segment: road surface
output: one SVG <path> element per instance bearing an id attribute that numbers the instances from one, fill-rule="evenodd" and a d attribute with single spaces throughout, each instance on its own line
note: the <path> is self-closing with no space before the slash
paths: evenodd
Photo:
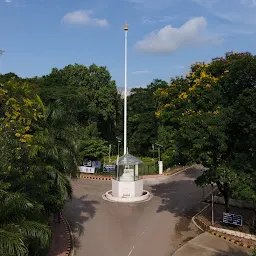
<path id="1" fill-rule="evenodd" d="M 193 256 L 228 256 L 226 255 L 235 256 L 245 256 L 252 255 L 252 251 L 249 249 L 244 248 L 237 245 L 214 236 L 206 232 L 206 233 L 201 234 L 195 238 L 191 240 L 175 252 L 172 256 L 182 256 L 186 255 Z"/>
<path id="2" fill-rule="evenodd" d="M 196 227 L 191 222 L 191 218 L 199 209 L 199 201 L 202 196 L 202 189 L 197 187 L 194 183 L 194 179 L 201 173 L 197 168 L 191 168 L 172 177 L 163 177 L 144 180 L 144 188 L 152 193 L 153 197 L 150 201 L 136 204 L 126 204 L 109 202 L 102 199 L 102 194 L 111 189 L 111 181 L 103 181 L 78 179 L 72 182 L 74 199 L 66 205 L 65 213 L 69 221 L 74 234 L 75 246 L 75 256 L 170 256 L 179 248 L 188 241 L 200 234 Z"/>

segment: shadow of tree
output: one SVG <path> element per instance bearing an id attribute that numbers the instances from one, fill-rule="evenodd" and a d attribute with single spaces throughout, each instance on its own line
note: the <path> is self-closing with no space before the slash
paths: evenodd
<path id="1" fill-rule="evenodd" d="M 80 247 L 79 241 L 79 237 L 83 234 L 84 230 L 84 223 L 94 217 L 96 213 L 96 205 L 100 203 L 99 202 L 94 200 L 88 200 L 86 195 L 79 197 L 73 197 L 72 200 L 66 203 L 64 211 L 66 217 L 69 222 L 72 232 L 76 235 L 72 238 L 74 239 L 74 244 L 76 248 Z"/>
<path id="2" fill-rule="evenodd" d="M 199 203 L 202 197 L 203 192 L 201 188 L 196 185 L 194 181 L 197 176 L 202 172 L 197 168 L 191 168 L 181 173 L 183 174 L 182 179 L 178 180 L 171 180 L 166 183 L 162 183 L 151 186 L 151 191 L 154 196 L 161 198 L 161 203 L 158 208 L 157 212 L 169 211 L 170 213 L 174 213 L 176 217 L 181 216 L 187 217 L 191 217 L 195 214 L 202 208 L 202 204 Z"/>

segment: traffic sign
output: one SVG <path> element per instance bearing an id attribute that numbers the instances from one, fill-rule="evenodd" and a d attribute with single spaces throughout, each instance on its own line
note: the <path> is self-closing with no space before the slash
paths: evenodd
<path id="1" fill-rule="evenodd" d="M 229 224 L 237 225 L 238 226 L 242 226 L 242 217 L 241 215 L 237 215 L 229 213 L 223 212 L 223 222 Z"/>

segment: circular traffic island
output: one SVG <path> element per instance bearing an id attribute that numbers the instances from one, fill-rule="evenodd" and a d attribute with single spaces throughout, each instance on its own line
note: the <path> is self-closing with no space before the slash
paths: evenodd
<path id="1" fill-rule="evenodd" d="M 113 190 L 110 190 L 108 191 L 102 195 L 102 197 L 103 199 L 111 202 L 128 203 L 136 203 L 148 201 L 152 198 L 152 194 L 145 190 L 143 190 L 143 192 L 141 196 L 133 196 L 135 197 L 129 196 L 125 196 L 119 197 L 113 196 L 112 191 Z"/>

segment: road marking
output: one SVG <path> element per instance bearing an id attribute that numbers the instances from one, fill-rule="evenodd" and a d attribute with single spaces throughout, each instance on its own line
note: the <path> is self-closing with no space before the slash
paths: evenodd
<path id="1" fill-rule="evenodd" d="M 148 225 L 144 230 L 139 236 L 141 236 L 145 233 L 148 228 Z"/>
<path id="2" fill-rule="evenodd" d="M 129 256 L 131 255 L 135 247 L 133 246 L 131 250 L 128 255 Z"/>

